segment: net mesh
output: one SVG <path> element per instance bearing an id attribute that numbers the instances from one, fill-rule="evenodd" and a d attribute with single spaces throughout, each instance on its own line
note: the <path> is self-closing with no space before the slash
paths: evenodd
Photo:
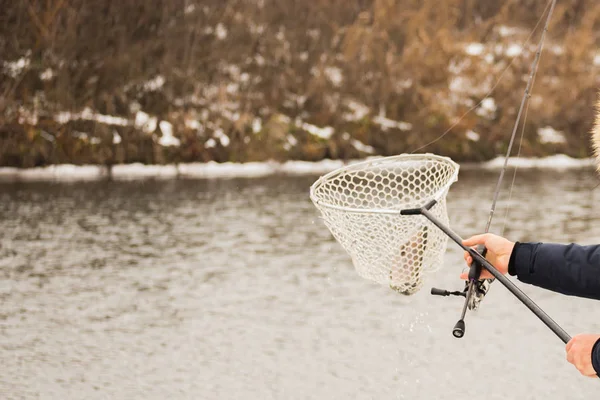
<path id="1" fill-rule="evenodd" d="M 424 273 L 435 271 L 441 266 L 447 243 L 447 236 L 422 215 L 402 216 L 400 210 L 422 207 L 431 200 L 438 201 L 429 212 L 447 226 L 446 195 L 451 184 L 457 179 L 459 166 L 448 158 L 429 154 L 404 155 L 381 158 L 352 165 L 334 171 L 320 178 L 311 186 L 311 199 L 321 213 L 322 218 L 334 237 L 350 255 L 357 273 L 364 278 L 386 285 L 405 295 L 416 293 L 423 285 Z"/>

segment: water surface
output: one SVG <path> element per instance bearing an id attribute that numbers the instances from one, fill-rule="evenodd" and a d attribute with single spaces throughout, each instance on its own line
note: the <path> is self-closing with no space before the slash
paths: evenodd
<path id="1" fill-rule="evenodd" d="M 462 286 L 457 277 L 464 265 L 458 247 L 450 243 L 443 268 L 427 278 L 424 290 L 408 298 L 356 276 L 348 256 L 332 238 L 309 199 L 307 190 L 317 177 L 273 177 L 250 179 L 64 183 L 0 183 L 0 392 L 5 399 L 439 399 L 473 398 L 500 399 L 595 399 L 600 391 L 599 382 L 582 377 L 565 359 L 564 344 L 500 284 L 495 282 L 480 311 L 468 315 L 466 337 L 458 341 L 450 333 L 463 305 L 461 299 L 429 296 L 431 285 L 458 291 Z M 592 170 L 519 172 L 504 233 L 514 240 L 592 243 L 600 241 L 600 192 L 592 190 L 598 181 Z M 497 173 L 464 170 L 448 196 L 451 227 L 464 237 L 484 230 Z M 517 283 L 571 334 L 600 331 L 600 303 L 566 296 Z M 492 230 L 497 232 L 502 228 L 508 192 L 504 190 Z"/>

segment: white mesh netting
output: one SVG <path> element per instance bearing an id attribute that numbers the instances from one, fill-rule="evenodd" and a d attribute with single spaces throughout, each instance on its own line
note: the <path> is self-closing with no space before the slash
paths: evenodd
<path id="1" fill-rule="evenodd" d="M 334 237 L 350 255 L 358 274 L 364 278 L 387 285 L 405 295 L 416 293 L 423 285 L 423 274 L 437 270 L 441 266 L 447 243 L 447 236 L 422 215 L 400 216 L 400 210 L 422 207 L 431 200 L 437 200 L 430 212 L 444 224 L 448 225 L 445 197 L 451 184 L 457 180 L 459 166 L 448 158 L 430 154 L 404 155 L 381 158 L 352 165 L 334 171 L 322 177 L 312 185 L 309 197 L 320 211 L 324 221 Z"/>

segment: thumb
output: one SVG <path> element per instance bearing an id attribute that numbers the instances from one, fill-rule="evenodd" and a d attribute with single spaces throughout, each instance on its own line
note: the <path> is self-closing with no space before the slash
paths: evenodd
<path id="1" fill-rule="evenodd" d="M 476 235 L 462 241 L 463 245 L 468 246 L 473 246 L 481 244 L 485 244 L 488 234 L 479 234 L 481 235 Z"/>

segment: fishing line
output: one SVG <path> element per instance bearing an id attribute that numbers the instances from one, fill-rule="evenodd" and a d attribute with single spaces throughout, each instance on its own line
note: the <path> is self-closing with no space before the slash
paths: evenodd
<path id="1" fill-rule="evenodd" d="M 512 65 L 515 61 L 520 55 L 515 55 L 511 60 L 507 67 L 502 71 L 496 82 L 490 90 L 485 94 L 480 102 L 473 106 L 468 110 L 452 125 L 444 132 L 440 136 L 428 143 L 414 150 L 409 154 L 412 154 L 425 148 L 437 142 L 447 135 L 454 128 L 469 114 L 480 106 L 486 98 L 490 96 L 499 84 L 506 72 L 510 69 Z M 544 16 L 550 5 L 552 0 L 550 0 L 540 18 L 525 41 L 522 44 L 522 48 L 525 49 L 527 44 L 528 44 L 538 28 L 541 22 L 544 18 Z"/>
<path id="2" fill-rule="evenodd" d="M 489 218 L 486 227 L 486 233 L 488 232 L 495 212 L 496 204 L 500 190 L 501 185 L 508 162 L 518 127 L 521 120 L 521 115 L 525 104 L 529 105 L 529 101 L 534 80 L 538 69 L 545 38 L 547 32 L 551 17 L 553 13 L 556 0 L 551 0 L 551 6 L 547 16 L 546 24 L 545 24 L 535 56 L 532 66 L 532 72 L 526 87 L 524 96 L 518 113 L 517 118 L 509 144 L 507 154 L 496 187 Z M 523 121 L 523 132 L 524 132 L 526 117 Z M 522 143 L 522 136 L 521 138 L 521 145 Z"/>
<path id="3" fill-rule="evenodd" d="M 509 191 L 508 202 L 507 200 L 506 210 L 501 231 L 499 236 L 504 236 L 506 225 L 510 209 L 510 203 L 512 199 L 513 189 L 515 184 L 518 167 L 519 166 L 515 165 L 512 180 Z M 520 156 L 521 152 L 525 129 L 525 123 L 523 123 L 521 131 L 521 135 L 519 140 L 519 144 L 518 151 L 516 156 L 517 158 Z M 526 121 L 530 104 L 530 100 L 528 100 L 525 110 L 524 118 L 524 122 Z M 533 84 L 534 84 L 537 71 L 533 79 Z"/>
<path id="4" fill-rule="evenodd" d="M 524 135 L 525 124 L 530 102 L 531 92 L 537 73 L 546 35 L 557 0 L 550 0 L 548 4 L 550 8 L 546 16 L 547 6 L 538 23 L 545 17 L 546 21 L 537 47 L 534 59 L 531 66 L 531 70 L 512 131 L 502 169 L 494 190 L 494 194 L 488 218 L 485 229 L 485 233 L 488 233 L 495 213 L 497 202 L 504 177 L 518 130 L 520 122 L 522 126 L 520 142 L 519 155 Z M 464 318 L 468 309 L 474 310 L 478 308 L 480 303 L 488 291 L 493 279 L 480 279 L 480 275 L 482 271 L 482 267 L 481 263 L 471 262 L 469 269 L 468 279 L 465 283 L 465 300 L 460 319 L 455 326 L 453 330 L 453 335 L 458 338 L 463 337 L 465 329 Z M 476 250 L 485 258 L 487 251 L 484 245 L 479 245 Z M 511 186 L 511 193 L 514 186 L 516 174 L 516 169 Z M 440 294 L 440 290 L 433 288 L 432 294 Z M 521 119 L 525 109 L 525 119 Z M 507 223 L 505 218 L 503 229 Z"/>

